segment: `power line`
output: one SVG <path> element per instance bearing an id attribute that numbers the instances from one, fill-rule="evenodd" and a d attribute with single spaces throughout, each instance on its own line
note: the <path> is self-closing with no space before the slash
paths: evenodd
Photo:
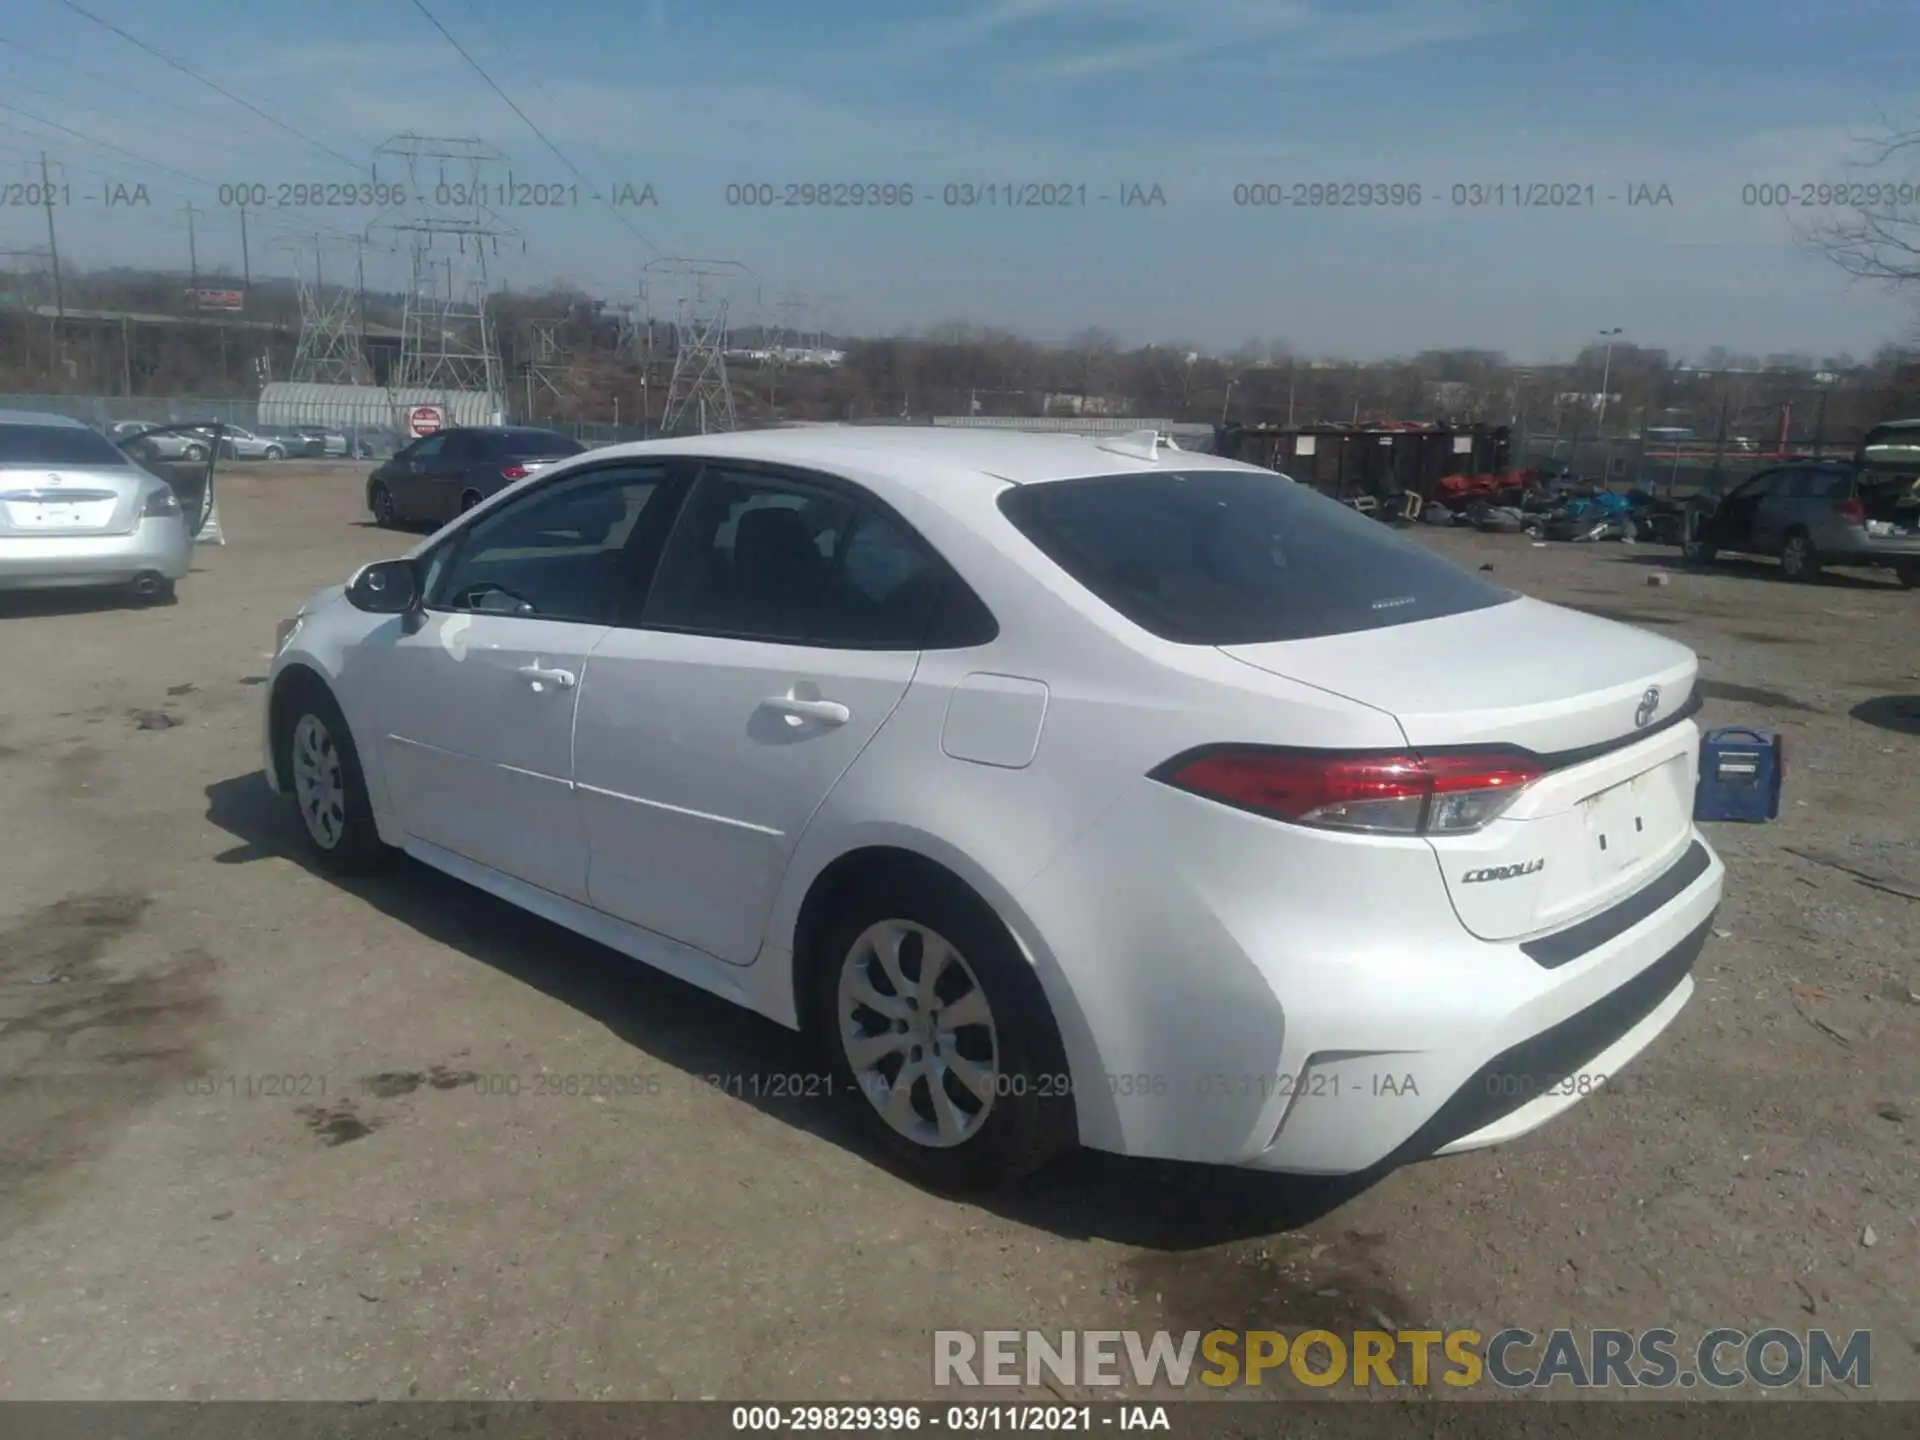
<path id="1" fill-rule="evenodd" d="M 663 256 L 661 248 L 638 230 L 627 218 L 600 190 L 593 180 L 579 169 L 474 58 L 421 0 L 411 0 L 415 7 L 484 82 L 513 112 L 541 142 L 574 176 L 588 187 L 590 193 L 607 205 L 613 216 L 649 250 L 657 256 Z M 61 0 L 71 5 L 72 0 Z"/>
<path id="2" fill-rule="evenodd" d="M 88 69 L 62 57 L 51 55 L 6 36 L 0 36 L 0 44 L 20 52 L 27 56 L 100 82 L 119 94 L 143 98 L 153 103 L 180 109 L 178 100 L 164 97 L 129 85 L 123 80 L 108 77 L 97 71 Z M 194 116 L 203 124 L 214 123 L 204 116 Z"/>
<path id="3" fill-rule="evenodd" d="M 241 96 L 223 87 L 184 64 L 71 0 L 58 0 L 63 5 L 218 93 L 283 131 L 357 171 L 365 172 L 365 165 L 346 156 L 292 126 Z"/>
<path id="4" fill-rule="evenodd" d="M 0 109 L 21 116 L 34 123 L 63 133 L 92 146 L 123 155 L 138 163 L 177 177 L 204 188 L 219 190 L 217 184 L 141 155 L 114 143 L 101 140 L 62 124 L 44 118 L 5 102 L 0 102 Z M 352 234 L 328 225 L 326 228 L 344 236 Z M 284 222 L 267 220 L 268 224 L 284 227 Z M 90 171 L 110 179 L 104 172 Z"/>

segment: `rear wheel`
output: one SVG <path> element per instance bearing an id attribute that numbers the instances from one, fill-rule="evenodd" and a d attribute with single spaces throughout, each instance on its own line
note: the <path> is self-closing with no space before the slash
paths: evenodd
<path id="1" fill-rule="evenodd" d="M 1809 535 L 1803 531 L 1796 530 L 1788 534 L 1783 543 L 1780 558 L 1783 574 L 1790 580 L 1804 583 L 1819 579 L 1820 564 Z"/>
<path id="2" fill-rule="evenodd" d="M 377 483 L 373 486 L 369 499 L 369 507 L 377 524 L 383 528 L 393 528 L 397 523 L 397 514 L 390 489 L 383 483 Z"/>
<path id="3" fill-rule="evenodd" d="M 1920 562 L 1901 564 L 1896 569 L 1896 575 L 1903 588 L 1912 589 L 1920 588 Z"/>
<path id="4" fill-rule="evenodd" d="M 276 730 L 277 768 L 300 814 L 310 853 L 325 868 L 343 874 L 363 873 L 380 867 L 393 853 L 380 839 L 373 817 L 364 776 L 348 726 L 333 697 L 317 682 L 302 684 L 280 707 Z"/>
<path id="5" fill-rule="evenodd" d="M 206 447 L 196 444 L 191 444 L 185 447 L 183 454 L 186 460 L 192 462 L 203 462 L 207 457 Z"/>
<path id="6" fill-rule="evenodd" d="M 269 446 L 265 452 L 265 458 L 270 461 L 277 461 L 283 459 L 285 452 L 279 446 Z"/>
<path id="7" fill-rule="evenodd" d="M 482 497 L 477 491 L 470 490 L 463 492 L 460 499 L 459 510 L 463 514 L 471 510 L 481 503 Z"/>
<path id="8" fill-rule="evenodd" d="M 969 895 L 929 877 L 926 884 L 903 878 L 854 897 L 829 929 L 816 960 L 812 1019 L 832 1080 L 878 1148 L 914 1179 L 952 1190 L 987 1188 L 1035 1171 L 1075 1141 L 1074 1112 L 1063 1053 L 1039 982 L 996 918 Z"/>

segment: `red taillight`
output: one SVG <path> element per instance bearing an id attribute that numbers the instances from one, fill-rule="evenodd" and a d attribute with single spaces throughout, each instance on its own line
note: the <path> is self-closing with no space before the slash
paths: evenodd
<path id="1" fill-rule="evenodd" d="M 1839 502 L 1836 508 L 1838 513 L 1844 518 L 1854 521 L 1863 521 L 1866 514 L 1864 504 L 1855 498 Z"/>
<path id="2" fill-rule="evenodd" d="M 1305 751 L 1229 746 L 1212 749 L 1164 766 L 1155 776 L 1191 793 L 1291 823 L 1329 829 L 1407 834 L 1458 834 L 1480 829 L 1504 811 L 1521 789 L 1546 772 L 1541 765 L 1523 752 L 1503 749 L 1435 754 Z"/>
<path id="3" fill-rule="evenodd" d="M 524 477 L 530 473 L 526 467 L 518 464 L 510 464 L 503 467 L 501 472 L 502 477 L 508 480 L 517 480 Z"/>

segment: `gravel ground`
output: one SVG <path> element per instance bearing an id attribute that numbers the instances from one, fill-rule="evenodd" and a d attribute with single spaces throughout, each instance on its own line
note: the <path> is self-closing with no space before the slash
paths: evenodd
<path id="1" fill-rule="evenodd" d="M 1422 538 L 1517 589 L 1675 635 L 1704 656 L 1708 724 L 1750 722 L 1786 735 L 1789 801 L 1778 825 L 1711 827 L 1731 876 L 1693 1004 L 1622 1085 L 1510 1147 L 1406 1168 L 1367 1189 L 1081 1156 L 984 1205 L 953 1203 L 908 1186 L 871 1162 L 818 1101 L 766 1098 L 763 1078 L 806 1068 L 786 1032 L 418 867 L 347 888 L 301 866 L 295 822 L 263 790 L 255 728 L 274 623 L 318 587 L 401 545 L 362 523 L 358 467 L 286 463 L 223 480 L 224 549 L 204 549 L 176 607 L 132 610 L 70 598 L 0 598 L 0 801 L 11 827 L 0 887 L 0 1389 L 11 1398 L 932 1398 L 932 1329 L 1522 1327 L 1874 1329 L 1874 1394 L 1920 1398 L 1920 826 L 1920 598 L 1872 577 L 1793 587 L 1757 562 L 1690 574 L 1652 546 L 1535 546 L 1523 538 L 1422 531 Z M 540 1073 L 635 1077 L 612 1099 L 529 1093 Z M 472 1077 L 516 1077 L 517 1097 Z"/>

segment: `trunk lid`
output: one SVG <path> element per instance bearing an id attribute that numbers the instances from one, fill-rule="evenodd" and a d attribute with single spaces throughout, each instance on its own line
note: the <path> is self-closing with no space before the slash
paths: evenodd
<path id="1" fill-rule="evenodd" d="M 128 534 L 138 525 L 147 476 L 132 467 L 84 466 L 0 466 L 0 528 L 15 536 L 59 537 Z"/>
<path id="2" fill-rule="evenodd" d="M 1507 746 L 1525 749 L 1547 762 L 1549 772 L 1522 791 L 1502 816 L 1477 833 L 1429 838 L 1459 918 L 1470 932 L 1489 941 L 1517 939 L 1570 924 L 1634 892 L 1680 856 L 1690 843 L 1698 732 L 1690 720 L 1670 721 L 1692 697 L 1698 658 L 1686 647 L 1639 629 L 1524 597 L 1502 605 L 1395 627 L 1314 639 L 1222 647 L 1242 662 L 1392 713 L 1413 748 Z"/>

